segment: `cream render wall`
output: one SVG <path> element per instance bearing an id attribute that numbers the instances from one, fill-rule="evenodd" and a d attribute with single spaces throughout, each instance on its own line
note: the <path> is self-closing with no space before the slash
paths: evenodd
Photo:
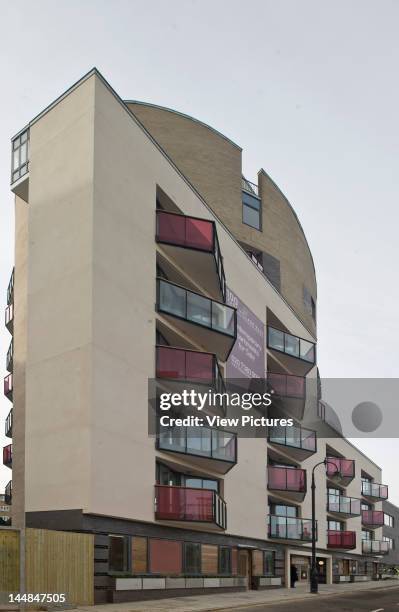
<path id="1" fill-rule="evenodd" d="M 26 387 L 26 464 L 26 511 L 84 508 L 88 503 L 90 472 L 90 438 L 92 306 L 92 267 L 93 169 L 94 79 L 88 79 L 30 127 L 30 188 L 28 209 L 29 223 L 28 293 Z"/>

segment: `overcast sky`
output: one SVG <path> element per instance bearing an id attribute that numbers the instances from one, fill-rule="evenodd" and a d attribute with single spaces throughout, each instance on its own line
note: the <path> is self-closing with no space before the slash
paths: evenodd
<path id="1" fill-rule="evenodd" d="M 399 133 L 398 122 L 399 2 L 392 0 L 300 0 L 139 0 L 21 0 L 13 2 L 2 1 L 0 5 L 0 60 L 2 83 L 0 130 L 0 297 L 5 306 L 7 284 L 13 263 L 13 199 L 9 189 L 10 137 L 94 65 L 99 69 L 122 98 L 148 101 L 176 109 L 207 122 L 243 147 L 243 170 L 251 181 L 262 166 L 285 193 L 300 218 L 314 256 L 318 282 L 318 361 L 322 377 L 397 377 L 399 337 L 398 311 L 399 213 L 398 157 Z M 397 476 L 397 440 L 362 440 L 358 443 L 384 470 L 383 480 L 390 485 L 390 499 L 399 504 L 399 480 Z M 4 364 L 10 337 L 7 331 L 0 329 L 0 354 Z M 2 423 L 11 405 L 8 400 L 0 398 L 0 419 Z M 10 478 L 11 471 L 0 466 L 0 491 Z M 2 446 L 10 441 L 0 437 Z"/>

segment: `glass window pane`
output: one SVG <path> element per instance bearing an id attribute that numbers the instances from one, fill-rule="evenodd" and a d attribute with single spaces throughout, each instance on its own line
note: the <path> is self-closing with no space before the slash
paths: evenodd
<path id="1" fill-rule="evenodd" d="M 194 454 L 198 455 L 211 456 L 211 437 L 210 430 L 206 428 L 192 427 L 187 427 L 187 452 L 191 452 Z"/>
<path id="2" fill-rule="evenodd" d="M 20 152 L 20 164 L 23 165 L 24 165 L 27 159 L 27 143 L 21 145 Z"/>
<path id="3" fill-rule="evenodd" d="M 13 170 L 17 170 L 15 169 L 19 168 L 19 149 L 18 149 L 14 151 L 13 156 Z"/>
<path id="4" fill-rule="evenodd" d="M 285 334 L 285 352 L 288 354 L 298 357 L 299 355 L 299 338 L 291 335 L 289 334 Z"/>
<path id="5" fill-rule="evenodd" d="M 277 330 L 273 328 L 269 327 L 268 330 L 268 343 L 270 347 L 277 350 L 284 351 L 284 332 Z"/>
<path id="6" fill-rule="evenodd" d="M 205 326 L 210 327 L 211 325 L 211 301 L 208 299 L 196 294 L 187 291 L 187 318 L 190 320 Z"/>
<path id="7" fill-rule="evenodd" d="M 186 303 L 186 291 L 183 289 L 174 285 L 161 281 L 159 283 L 159 301 L 161 310 L 181 317 L 185 317 Z"/>
<path id="8" fill-rule="evenodd" d="M 218 492 L 218 482 L 214 480 L 208 479 L 204 479 L 203 482 L 203 488 L 206 489 L 210 489 L 215 491 Z"/>
<path id="9" fill-rule="evenodd" d="M 236 436 L 232 433 L 225 432 L 218 430 L 212 430 L 212 457 L 231 461 L 235 461 L 236 457 Z"/>
<path id="10" fill-rule="evenodd" d="M 300 358 L 311 363 L 314 363 L 315 356 L 314 353 L 314 345 L 311 343 L 305 340 L 301 339 L 300 344 Z"/>
<path id="11" fill-rule="evenodd" d="M 109 536 L 109 567 L 110 571 L 118 572 L 122 572 L 128 570 L 127 563 L 127 538 L 123 536 Z"/>
<path id="12" fill-rule="evenodd" d="M 261 204 L 260 200 L 256 197 L 243 191 L 242 196 L 242 201 L 244 205 L 252 208 L 258 211 L 260 210 Z"/>
<path id="13" fill-rule="evenodd" d="M 234 336 L 235 330 L 235 314 L 233 309 L 226 306 L 213 301 L 212 306 L 212 329 L 217 330 L 230 335 Z"/>
<path id="14" fill-rule="evenodd" d="M 201 545 L 197 543 L 189 543 L 185 542 L 184 545 L 184 572 L 187 574 L 201 574 Z"/>
<path id="15" fill-rule="evenodd" d="M 259 230 L 260 228 L 260 212 L 246 205 L 243 205 L 243 222 L 248 225 L 254 228 Z"/>

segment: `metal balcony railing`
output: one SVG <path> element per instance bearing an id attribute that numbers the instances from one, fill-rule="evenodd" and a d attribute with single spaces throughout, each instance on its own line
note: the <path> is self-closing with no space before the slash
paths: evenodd
<path id="1" fill-rule="evenodd" d="M 346 514 L 349 515 L 356 516 L 360 515 L 361 509 L 360 503 L 360 499 L 339 495 L 329 494 L 328 497 L 327 508 L 329 512 Z"/>
<path id="2" fill-rule="evenodd" d="M 12 438 L 12 434 L 13 416 L 13 409 L 11 409 L 8 414 L 5 421 L 5 436 L 9 438 Z"/>
<path id="3" fill-rule="evenodd" d="M 6 505 L 11 505 L 12 501 L 12 480 L 10 480 L 6 486 L 5 489 L 5 498 L 4 500 Z"/>
<path id="4" fill-rule="evenodd" d="M 222 529 L 226 529 L 227 523 L 226 503 L 215 491 L 208 489 L 199 489 L 186 487 L 155 485 L 155 519 L 160 520 L 187 521 L 192 522 L 214 523 Z"/>
<path id="5" fill-rule="evenodd" d="M 11 340 L 8 351 L 7 350 L 6 363 L 6 367 L 7 371 L 12 372 L 13 366 L 13 340 Z"/>
<path id="6" fill-rule="evenodd" d="M 162 450 L 183 453 L 189 455 L 228 462 L 234 465 L 237 461 L 237 436 L 235 433 L 206 427 L 195 428 L 171 426 L 160 426 L 160 430 L 158 436 L 158 448 Z"/>
<path id="7" fill-rule="evenodd" d="M 369 540 L 363 539 L 362 542 L 362 551 L 364 554 L 379 555 L 388 554 L 390 550 L 390 545 L 388 541 L 373 540 Z"/>
<path id="8" fill-rule="evenodd" d="M 270 538 L 281 539 L 295 540 L 308 542 L 312 540 L 312 520 L 303 518 L 295 518 L 283 516 L 271 515 L 269 517 L 268 534 Z M 317 538 L 317 532 L 316 534 L 316 540 Z"/>
<path id="9" fill-rule="evenodd" d="M 274 427 L 270 427 L 268 433 L 268 442 L 282 445 L 287 447 L 300 449 L 312 453 L 316 452 L 317 447 L 316 432 L 305 428 L 293 426 L 287 427 L 278 426 Z"/>
<path id="10" fill-rule="evenodd" d="M 306 340 L 275 328 L 268 326 L 267 331 L 267 336 L 268 348 L 302 360 L 312 364 L 315 363 L 315 344 Z"/>
<path id="11" fill-rule="evenodd" d="M 13 268 L 9 282 L 7 290 L 7 305 L 11 305 L 13 302 L 14 292 L 15 272 L 15 268 Z"/>
<path id="12" fill-rule="evenodd" d="M 258 185 L 248 180 L 243 176 L 242 175 L 242 179 L 241 186 L 242 190 L 247 192 L 254 196 L 259 197 L 259 189 Z"/>
<path id="13" fill-rule="evenodd" d="M 11 304 L 6 307 L 5 312 L 5 325 L 8 330 L 12 333 L 13 326 L 14 312 L 14 308 L 13 304 Z"/>
<path id="14" fill-rule="evenodd" d="M 237 323 L 236 310 L 227 305 L 205 297 L 200 294 L 193 292 L 171 282 L 158 278 L 157 281 L 157 306 L 159 311 L 190 322 L 236 339 L 237 331 Z"/>
<path id="15" fill-rule="evenodd" d="M 4 379 L 3 387 L 5 396 L 12 401 L 13 393 L 13 376 L 12 374 L 8 374 Z"/>
<path id="16" fill-rule="evenodd" d="M 382 484 L 371 482 L 362 481 L 362 495 L 367 497 L 371 497 L 380 500 L 386 500 L 388 497 L 388 486 Z"/>

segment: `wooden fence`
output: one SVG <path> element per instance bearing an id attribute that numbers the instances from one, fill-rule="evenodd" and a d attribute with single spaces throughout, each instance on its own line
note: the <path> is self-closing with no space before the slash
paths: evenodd
<path id="1" fill-rule="evenodd" d="M 86 534 L 27 528 L 25 534 L 25 593 L 65 593 L 67 603 L 73 604 L 90 605 L 94 604 L 94 535 Z M 0 529 L 0 592 L 19 592 L 19 531 L 10 529 Z"/>

